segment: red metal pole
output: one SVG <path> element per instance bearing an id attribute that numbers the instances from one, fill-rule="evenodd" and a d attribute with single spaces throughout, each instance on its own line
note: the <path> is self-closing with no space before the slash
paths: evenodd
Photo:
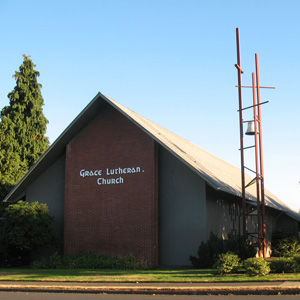
<path id="1" fill-rule="evenodd" d="M 256 84 L 257 90 L 258 112 L 259 134 L 260 161 L 261 189 L 261 194 L 262 216 L 262 222 L 263 244 L 263 257 L 265 257 L 266 259 L 267 254 L 266 233 L 265 209 L 264 185 L 264 178 L 263 157 L 263 153 L 262 132 L 261 111 L 260 85 L 259 66 L 259 60 L 257 52 L 255 55 L 256 67 Z"/>
<path id="2" fill-rule="evenodd" d="M 243 231 L 243 235 L 245 236 L 247 235 L 246 224 L 246 209 L 245 188 L 245 182 L 244 161 L 244 151 L 243 130 L 243 123 L 242 102 L 242 81 L 241 77 L 242 71 L 241 66 L 240 47 L 239 32 L 239 28 L 236 28 L 236 32 L 237 54 L 237 65 L 236 65 L 238 73 L 238 84 L 239 106 L 239 115 L 240 131 L 240 135 L 241 167 L 241 175 L 242 197 L 242 217 Z"/>
<path id="3" fill-rule="evenodd" d="M 252 79 L 253 99 L 253 107 L 254 115 L 255 135 L 255 152 L 256 172 L 256 180 L 257 200 L 257 218 L 258 238 L 258 254 L 260 258 L 262 255 L 262 248 L 261 227 L 261 223 L 260 221 L 261 217 L 261 213 L 260 204 L 261 206 L 260 199 L 260 189 L 259 184 L 260 180 L 259 167 L 259 156 L 258 145 L 259 147 L 258 140 L 257 117 L 256 106 L 256 101 L 255 80 L 255 75 L 256 74 L 252 73 Z"/>

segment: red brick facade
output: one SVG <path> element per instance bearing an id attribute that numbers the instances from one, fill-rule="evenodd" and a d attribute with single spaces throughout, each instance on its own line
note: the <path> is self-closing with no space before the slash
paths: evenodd
<path id="1" fill-rule="evenodd" d="M 131 255 L 146 259 L 152 265 L 158 265 L 158 252 L 157 245 L 158 241 L 157 190 L 157 163 L 155 142 L 137 126 L 112 107 L 109 106 L 105 109 L 68 144 L 66 150 L 66 158 L 64 228 L 64 253 L 69 254 L 75 254 L 81 251 L 90 251 L 111 256 L 118 255 Z"/>

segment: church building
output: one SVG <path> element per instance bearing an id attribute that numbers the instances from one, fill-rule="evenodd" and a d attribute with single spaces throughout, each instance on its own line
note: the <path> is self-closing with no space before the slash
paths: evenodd
<path id="1" fill-rule="evenodd" d="M 95 97 L 47 150 L 37 162 L 7 196 L 4 201 L 15 202 L 21 199 L 30 202 L 38 201 L 47 204 L 51 215 L 55 216 L 55 227 L 61 239 L 60 252 L 67 254 L 75 254 L 88 251 L 111 256 L 119 255 L 143 258 L 152 266 L 165 265 L 169 266 L 182 265 L 190 265 L 189 256 L 196 256 L 200 242 L 208 239 L 211 232 L 226 238 L 228 234 L 238 235 L 242 233 L 240 169 L 224 161 L 154 123 L 102 94 L 98 93 Z M 265 194 L 266 202 L 267 241 L 270 249 L 272 231 L 283 227 L 298 233 L 300 215 L 293 211 L 267 190 Z M 246 190 L 247 208 L 247 230 L 255 242 L 257 216 L 255 215 L 256 199 L 256 191 L 254 185 Z M 252 179 L 246 178 L 248 182 Z"/>

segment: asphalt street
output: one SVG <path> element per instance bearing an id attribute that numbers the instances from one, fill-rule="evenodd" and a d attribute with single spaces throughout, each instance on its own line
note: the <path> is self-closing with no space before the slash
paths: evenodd
<path id="1" fill-rule="evenodd" d="M 0 299 L 3 300 L 152 300 L 218 300 L 231 300 L 235 299 L 248 300 L 271 300 L 275 299 L 282 300 L 298 300 L 300 296 L 294 295 L 280 295 L 276 296 L 262 295 L 235 295 L 222 296 L 216 295 L 168 295 L 127 295 L 97 294 L 85 294 L 63 293 L 36 293 L 14 292 L 0 292 Z"/>

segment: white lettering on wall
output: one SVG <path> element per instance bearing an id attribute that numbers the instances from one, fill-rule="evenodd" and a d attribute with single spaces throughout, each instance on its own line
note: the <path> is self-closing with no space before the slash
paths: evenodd
<path id="1" fill-rule="evenodd" d="M 132 168 L 122 168 L 112 169 L 106 168 L 106 175 L 113 175 L 122 174 L 137 173 L 141 172 L 141 171 L 140 167 L 134 167 Z"/>
<path id="2" fill-rule="evenodd" d="M 105 185 L 116 184 L 120 184 L 124 183 L 124 178 L 122 177 L 118 177 L 120 178 L 108 178 L 110 179 L 102 178 L 98 178 L 97 180 L 97 184 L 100 185 Z"/>
<path id="3" fill-rule="evenodd" d="M 93 176 L 101 176 L 102 174 L 102 170 L 88 171 L 84 169 L 83 168 L 80 172 L 80 176 L 82 177 Z"/>
<path id="4" fill-rule="evenodd" d="M 115 178 L 106 178 L 102 177 L 103 175 L 103 170 L 101 169 L 91 170 L 81 169 L 79 173 L 80 176 L 84 178 L 85 177 L 94 177 L 94 176 L 98 177 L 97 182 L 98 185 L 106 185 L 123 184 L 124 182 L 124 178 L 120 176 L 121 177 Z M 107 176 L 118 175 L 125 175 L 144 172 L 140 167 L 128 167 L 124 168 L 118 167 L 120 168 L 113 168 L 115 169 L 107 168 L 105 174 Z"/>

